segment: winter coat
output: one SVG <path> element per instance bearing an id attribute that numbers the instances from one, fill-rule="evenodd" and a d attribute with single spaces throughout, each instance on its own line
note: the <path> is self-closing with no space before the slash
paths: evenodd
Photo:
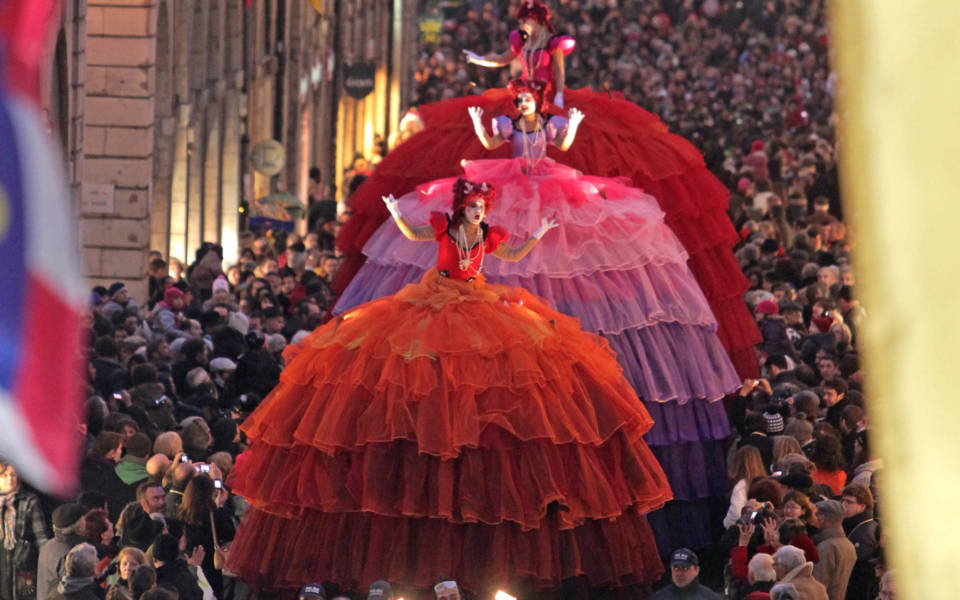
<path id="1" fill-rule="evenodd" d="M 806 562 L 787 573 L 778 583 L 792 583 L 797 589 L 801 598 L 805 600 L 830 600 L 826 589 L 823 584 L 813 577 L 814 564 L 810 562 Z"/>
<path id="2" fill-rule="evenodd" d="M 68 534 L 56 533 L 53 539 L 48 540 L 40 549 L 37 567 L 37 598 L 46 598 L 55 592 L 60 580 L 65 574 L 65 558 L 70 549 L 77 545 L 88 540 L 79 534 Z"/>
<path id="3" fill-rule="evenodd" d="M 817 549 L 821 559 L 814 568 L 813 575 L 827 590 L 830 600 L 844 600 L 851 573 L 857 557 L 856 551 L 852 543 L 846 537 L 840 527 L 823 528 L 818 537 Z"/>

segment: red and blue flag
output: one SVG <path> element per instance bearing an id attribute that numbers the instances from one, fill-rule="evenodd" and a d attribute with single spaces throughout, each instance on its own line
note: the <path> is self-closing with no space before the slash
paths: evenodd
<path id="1" fill-rule="evenodd" d="M 83 285 L 78 258 L 77 227 L 63 175 L 63 165 L 38 105 L 39 75 L 57 13 L 57 0 L 0 0 L 0 265 L 0 396 L 0 458 L 15 464 L 22 478 L 45 490 L 64 493 L 74 488 L 82 439 L 77 432 L 81 418 Z"/>

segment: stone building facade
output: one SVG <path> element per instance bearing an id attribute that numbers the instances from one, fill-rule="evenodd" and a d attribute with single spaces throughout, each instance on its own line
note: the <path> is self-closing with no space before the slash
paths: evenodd
<path id="1" fill-rule="evenodd" d="M 222 243 L 227 264 L 237 258 L 242 203 L 276 191 L 290 192 L 306 204 L 309 167 L 320 167 L 326 183 L 338 185 L 355 152 L 371 153 L 376 136 L 388 137 L 405 108 L 409 85 L 410 36 L 416 35 L 413 0 L 64 0 L 60 26 L 52 47 L 46 93 L 52 129 L 59 135 L 79 221 L 85 274 L 93 286 L 123 279 L 139 298 L 145 295 L 146 256 L 152 248 L 188 264 L 203 240 Z M 376 71 L 376 89 L 362 100 L 355 99 L 342 92 L 345 66 L 359 60 L 373 61 Z M 252 148 L 270 139 L 281 143 L 287 157 L 282 171 L 273 177 L 254 171 L 249 157 Z"/>

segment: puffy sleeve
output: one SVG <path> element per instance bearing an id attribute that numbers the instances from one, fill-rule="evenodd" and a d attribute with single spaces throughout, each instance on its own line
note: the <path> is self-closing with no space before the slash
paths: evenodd
<path id="1" fill-rule="evenodd" d="M 510 50 L 515 54 L 520 54 L 524 41 L 521 32 L 518 30 L 514 30 L 509 33 Z"/>
<path id="2" fill-rule="evenodd" d="M 549 40 L 547 48 L 551 56 L 555 51 L 558 48 L 562 49 L 564 56 L 568 55 L 575 47 L 576 42 L 572 36 L 566 35 L 555 35 Z"/>
<path id="3" fill-rule="evenodd" d="M 565 139 L 567 129 L 569 122 L 567 118 L 556 116 L 551 116 L 547 122 L 545 128 L 546 138 L 549 143 L 557 143 L 561 142 Z"/>
<path id="4" fill-rule="evenodd" d="M 492 121 L 492 130 L 495 135 L 499 135 L 504 139 L 509 140 L 513 132 L 513 123 L 509 116 L 503 115 L 494 118 Z"/>
<path id="5" fill-rule="evenodd" d="M 504 227 L 496 226 L 491 226 L 488 231 L 485 238 L 485 252 L 492 253 L 504 241 L 510 236 Z"/>
<path id="6" fill-rule="evenodd" d="M 449 222 L 447 215 L 441 212 L 431 212 L 430 219 L 430 224 L 433 228 L 435 236 L 435 239 L 439 240 L 446 232 Z"/>

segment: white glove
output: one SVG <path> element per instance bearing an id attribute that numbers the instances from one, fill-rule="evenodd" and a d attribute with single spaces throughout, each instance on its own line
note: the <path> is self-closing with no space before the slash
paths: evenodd
<path id="1" fill-rule="evenodd" d="M 553 103 L 560 108 L 564 108 L 564 98 L 562 90 L 556 93 L 554 99 Z"/>
<path id="2" fill-rule="evenodd" d="M 483 57 L 469 50 L 464 49 L 463 52 L 465 58 L 468 63 L 477 64 L 484 59 Z"/>
<path id="3" fill-rule="evenodd" d="M 534 237 L 539 240 L 550 230 L 554 228 L 558 227 L 558 223 L 553 219 L 547 219 L 545 216 L 541 221 L 541 225 L 539 229 L 534 233 Z"/>
<path id="4" fill-rule="evenodd" d="M 482 120 L 483 110 L 480 106 L 472 106 L 468 108 L 468 112 L 473 123 L 475 131 L 479 132 L 483 130 Z"/>
<path id="5" fill-rule="evenodd" d="M 382 199 L 391 215 L 393 219 L 398 219 L 402 216 L 399 209 L 399 202 L 392 194 L 388 196 L 383 196 Z"/>
<path id="6" fill-rule="evenodd" d="M 569 123 L 571 127 L 578 127 L 585 117 L 584 113 L 578 109 L 573 106 L 569 111 Z"/>

